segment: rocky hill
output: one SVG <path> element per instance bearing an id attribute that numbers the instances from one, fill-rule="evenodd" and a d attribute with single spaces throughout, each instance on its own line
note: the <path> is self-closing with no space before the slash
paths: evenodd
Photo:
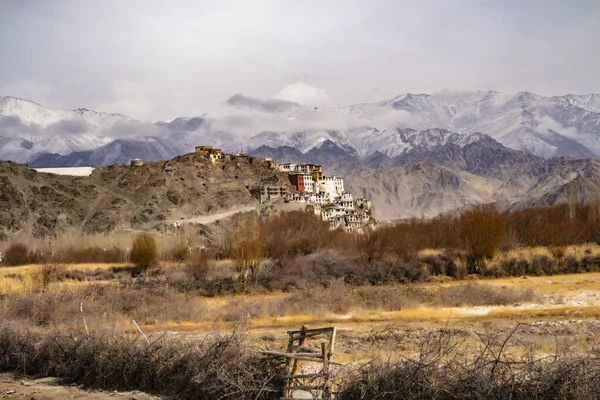
<path id="1" fill-rule="evenodd" d="M 191 153 L 164 162 L 151 162 L 139 167 L 113 165 L 97 169 L 88 177 L 63 176 L 37 172 L 23 165 L 0 161 L 0 240 L 6 240 L 9 236 L 21 234 L 41 237 L 69 230 L 87 233 L 129 228 L 148 229 L 162 223 L 171 223 L 176 220 L 215 213 L 237 207 L 259 203 L 250 191 L 264 184 L 279 184 L 288 182 L 286 177 L 268 166 L 264 161 L 256 160 L 252 162 L 242 159 L 212 163 L 207 158 Z"/>

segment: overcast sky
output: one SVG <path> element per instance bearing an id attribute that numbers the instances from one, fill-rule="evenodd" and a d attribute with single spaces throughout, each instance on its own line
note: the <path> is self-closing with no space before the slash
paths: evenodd
<path id="1" fill-rule="evenodd" d="M 189 0 L 56 0 L 52 1 L 0 0 L 0 94 L 22 97 L 52 108 L 91 108 L 101 111 L 119 112 L 142 120 L 167 120 L 179 116 L 215 115 L 240 102 L 240 96 L 227 103 L 234 94 L 263 99 L 276 98 L 311 105 L 338 105 L 385 100 L 406 92 L 430 93 L 442 90 L 494 90 L 512 92 L 526 90 L 545 95 L 600 93 L 600 0 L 412 0 L 331 0 Z M 271 107 L 281 107 L 280 103 L 269 103 Z"/>

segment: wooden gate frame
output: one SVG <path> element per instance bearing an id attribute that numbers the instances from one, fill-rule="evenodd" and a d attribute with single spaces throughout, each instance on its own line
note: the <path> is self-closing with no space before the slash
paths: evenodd
<path id="1" fill-rule="evenodd" d="M 309 329 L 304 324 L 301 329 L 287 332 L 289 338 L 287 352 L 283 352 L 265 351 L 264 354 L 286 358 L 286 375 L 281 377 L 285 379 L 285 384 L 283 388 L 283 397 L 279 400 L 287 400 L 292 399 L 292 394 L 294 390 L 304 390 L 309 391 L 315 395 L 313 392 L 320 392 L 315 399 L 332 400 L 332 392 L 330 384 L 330 365 L 342 365 L 331 360 L 334 352 L 336 332 L 336 326 L 330 327 L 313 329 Z M 307 362 L 321 363 L 322 367 L 321 371 L 317 373 L 307 374 L 299 374 L 302 361 Z M 321 352 L 316 352 L 306 347 L 308 338 L 313 338 L 324 336 L 328 339 L 321 342 Z"/>

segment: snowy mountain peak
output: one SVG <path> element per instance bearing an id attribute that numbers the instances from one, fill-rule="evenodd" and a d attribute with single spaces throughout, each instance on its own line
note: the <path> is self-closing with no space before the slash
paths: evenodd
<path id="1" fill-rule="evenodd" d="M 304 106 L 276 113 L 233 115 L 220 121 L 203 117 L 179 117 L 169 122 L 143 123 L 119 114 L 110 114 L 82 108 L 69 111 L 47 109 L 36 103 L 12 97 L 0 97 L 0 158 L 28 162 L 43 153 L 56 153 L 60 155 L 97 149 L 117 139 L 137 141 L 155 149 L 147 149 L 146 154 L 167 154 L 171 156 L 200 144 L 211 144 L 230 151 L 251 150 L 265 145 L 273 148 L 288 146 L 305 153 L 315 149 L 325 152 L 329 148 L 336 151 L 342 150 L 363 158 L 379 153 L 392 157 L 419 149 L 429 149 L 447 144 L 462 146 L 489 137 L 508 147 L 548 158 L 556 156 L 595 157 L 600 156 L 600 95 L 571 95 L 547 97 L 524 91 L 514 94 L 489 90 L 468 92 L 446 91 L 431 94 L 405 93 L 386 101 L 337 107 L 314 107 Z M 104 148 L 110 156 L 102 159 L 108 162 L 114 151 L 134 151 L 136 146 Z M 127 158 L 121 154 L 115 160 Z M 154 142 L 145 138 L 158 138 Z"/>
<path id="2" fill-rule="evenodd" d="M 35 102 L 17 97 L 9 96 L 0 96 L 0 113 L 4 110 L 8 110 L 17 109 L 21 107 L 27 106 L 27 104 L 34 105 L 32 106 L 43 107 Z"/>
<path id="3" fill-rule="evenodd" d="M 600 94 L 575 95 L 570 94 L 563 96 L 557 98 L 562 99 L 568 103 L 586 110 L 591 112 L 600 113 Z"/>

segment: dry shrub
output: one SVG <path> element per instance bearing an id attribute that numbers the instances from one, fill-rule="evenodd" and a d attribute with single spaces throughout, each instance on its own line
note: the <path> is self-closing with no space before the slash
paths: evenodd
<path id="1" fill-rule="evenodd" d="M 155 239 L 153 235 L 146 233 L 139 233 L 134 239 L 132 244 L 130 256 L 131 262 L 143 271 L 147 270 L 157 262 L 157 248 Z"/>
<path id="2" fill-rule="evenodd" d="M 566 245 L 556 245 L 552 246 L 548 246 L 548 250 L 553 257 L 557 260 L 562 260 L 566 253 Z"/>
<path id="3" fill-rule="evenodd" d="M 259 266 L 264 257 L 264 242 L 262 234 L 262 227 L 259 222 L 255 213 L 244 213 L 237 216 L 234 227 L 228 231 L 225 241 L 227 250 L 231 258 L 235 263 L 242 280 L 246 281 L 249 274 L 252 278 L 256 277 Z"/>
<path id="4" fill-rule="evenodd" d="M 29 253 L 27 248 L 24 244 L 18 243 L 14 243 L 7 249 L 5 255 L 5 259 L 6 265 L 11 266 L 15 266 L 24 265 L 29 262 L 29 256 L 28 258 Z"/>
<path id="5" fill-rule="evenodd" d="M 237 334 L 227 336 L 213 335 L 193 342 L 161 337 L 147 342 L 136 337 L 95 334 L 80 336 L 58 332 L 42 335 L 29 331 L 20 332 L 6 327 L 0 330 L 0 370 L 18 371 L 35 377 L 52 376 L 60 378 L 67 384 L 80 384 L 86 387 L 121 391 L 126 390 L 140 390 L 179 399 L 259 399 L 263 400 L 278 399 L 281 395 L 282 383 L 278 377 L 283 374 L 283 364 L 261 356 L 252 351 L 244 341 L 244 336 Z"/>
<path id="6" fill-rule="evenodd" d="M 181 241 L 174 245 L 163 254 L 162 259 L 166 261 L 171 261 L 180 263 L 185 261 L 189 254 L 189 247 L 186 242 Z"/>
<path id="7" fill-rule="evenodd" d="M 391 283 L 426 282 L 431 278 L 430 266 L 417 261 L 407 262 L 398 259 L 383 261 L 370 261 L 363 257 L 348 257 L 337 251 L 324 250 L 317 253 L 282 262 L 276 262 L 268 264 L 260 271 L 256 284 L 267 290 L 281 290 L 288 291 L 302 289 L 306 289 L 329 286 L 333 282 L 339 280 L 353 286 L 367 286 L 391 284 Z"/>
<path id="8" fill-rule="evenodd" d="M 460 234 L 463 245 L 468 257 L 468 274 L 478 273 L 484 260 L 493 258 L 499 248 L 504 236 L 504 222 L 502 217 L 492 206 L 479 206 L 473 210 L 463 213 L 460 217 L 460 223 L 461 229 Z"/>
<path id="9" fill-rule="evenodd" d="M 202 300 L 195 296 L 179 293 L 163 284 L 152 286 L 144 285 L 145 278 L 140 278 L 123 286 L 99 284 L 91 284 L 63 291 L 40 291 L 33 293 L 5 298 L 4 308 L 6 319 L 25 322 L 33 325 L 54 326 L 81 326 L 80 303 L 85 311 L 88 325 L 92 328 L 99 330 L 110 327 L 112 323 L 133 318 L 141 322 L 193 320 L 198 315 L 205 310 Z"/>
<path id="10" fill-rule="evenodd" d="M 534 300 L 534 293 L 532 289 L 515 289 L 507 287 L 500 287 L 472 282 L 448 287 L 438 287 L 430 295 L 429 304 L 438 306 L 451 307 L 470 306 L 493 305 L 506 305 L 530 301 Z"/>
<path id="11" fill-rule="evenodd" d="M 406 355 L 394 361 L 367 363 L 354 372 L 344 374 L 337 400 L 377 399 L 386 400 L 408 400 L 425 399 L 446 400 L 465 399 L 469 400 L 500 399 L 597 399 L 600 392 L 600 363 L 597 350 L 589 349 L 589 353 L 583 356 L 566 353 L 562 354 L 558 348 L 556 355 L 544 356 L 535 352 L 533 344 L 526 345 L 514 333 L 523 325 L 519 324 L 507 335 L 484 332 L 477 334 L 481 343 L 475 346 L 448 329 L 429 332 L 415 347 L 419 349 L 416 355 Z M 479 352 L 472 354 L 479 347 Z"/>
<path id="12" fill-rule="evenodd" d="M 283 301 L 280 307 L 280 314 L 329 313 L 345 314 L 353 310 L 395 311 L 405 309 L 413 309 L 421 306 L 438 307 L 450 307 L 508 305 L 534 300 L 534 294 L 532 290 L 526 289 L 513 289 L 476 283 L 470 283 L 447 287 L 443 286 L 429 287 L 410 284 L 402 286 L 371 286 L 353 287 L 340 281 L 335 281 L 325 289 L 315 289 L 299 291 Z"/>
<path id="13" fill-rule="evenodd" d="M 337 236 L 345 236 L 336 231 L 330 231 L 328 222 L 323 221 L 310 210 L 300 211 L 285 212 L 270 217 L 265 221 L 262 228 L 262 232 L 264 236 L 265 250 L 265 255 L 270 258 L 281 259 L 298 257 L 296 256 L 311 254 L 331 244 L 335 241 Z"/>
<path id="14" fill-rule="evenodd" d="M 201 281 L 205 281 L 213 277 L 215 273 L 215 258 L 210 254 L 206 252 L 197 252 L 190 255 L 186 264 L 186 270 L 190 276 L 196 280 Z"/>
<path id="15" fill-rule="evenodd" d="M 36 271 L 33 274 L 33 280 L 36 286 L 36 289 L 43 292 L 47 290 L 50 284 L 57 281 L 64 276 L 66 270 L 66 266 L 62 264 L 52 263 L 47 263 L 38 267 Z"/>

